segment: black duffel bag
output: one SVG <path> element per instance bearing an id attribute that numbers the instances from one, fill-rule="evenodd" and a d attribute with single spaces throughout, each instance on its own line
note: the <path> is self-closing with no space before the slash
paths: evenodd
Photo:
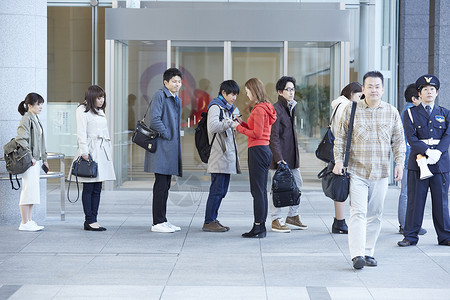
<path id="1" fill-rule="evenodd" d="M 357 102 L 353 101 L 351 111 L 348 130 L 347 135 L 345 156 L 343 166 L 343 175 L 337 175 L 332 172 L 335 165 L 333 161 L 329 162 L 327 166 L 318 174 L 318 178 L 322 180 L 322 188 L 325 195 L 335 201 L 340 202 L 344 202 L 347 198 L 349 194 L 350 182 L 350 175 L 347 171 L 348 164 L 350 152 L 351 140 L 353 128 L 354 119 L 356 110 Z"/>
<path id="2" fill-rule="evenodd" d="M 273 203 L 275 207 L 284 207 L 288 206 L 299 205 L 300 200 L 301 192 L 298 188 L 294 177 L 292 172 L 288 165 L 289 164 L 280 163 L 273 177 L 272 182 L 272 193 Z"/>
<path id="3" fill-rule="evenodd" d="M 141 120 L 137 122 L 136 128 L 133 133 L 132 140 L 134 143 L 146 150 L 152 153 L 156 152 L 157 144 L 157 138 L 160 134 L 156 131 L 150 128 L 144 123 L 144 119 Z"/>
<path id="4" fill-rule="evenodd" d="M 322 188 L 325 195 L 335 201 L 340 202 L 344 202 L 347 198 L 349 194 L 350 176 L 345 170 L 343 175 L 337 175 L 332 172 L 335 165 L 332 161 L 318 174 L 318 178 L 322 180 Z"/>

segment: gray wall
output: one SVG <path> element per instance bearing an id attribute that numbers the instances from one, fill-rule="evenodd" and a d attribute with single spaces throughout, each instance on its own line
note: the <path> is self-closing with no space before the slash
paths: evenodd
<path id="1" fill-rule="evenodd" d="M 399 75 L 398 104 L 399 110 L 403 109 L 405 103 L 404 92 L 408 84 L 415 82 L 419 76 L 428 73 L 429 33 L 429 0 L 400 0 L 399 40 Z"/>
<path id="2" fill-rule="evenodd" d="M 430 0 L 430 42 L 429 65 L 429 72 L 436 75 L 440 79 L 441 85 L 437 102 L 440 105 L 450 109 L 450 70 L 449 66 L 450 60 L 450 1 L 446 0 Z"/>
<path id="3" fill-rule="evenodd" d="M 6 144 L 11 138 L 16 136 L 16 132 L 21 116 L 17 110 L 18 103 L 23 100 L 28 93 L 34 91 L 47 98 L 47 2 L 43 0 L 0 0 L 0 26 L 1 30 L 0 39 L 0 108 L 0 146 Z M 14 224 L 19 225 L 21 218 L 18 204 L 20 192 L 11 190 L 9 181 L 0 180 L 0 224 Z M 34 210 L 34 219 L 38 221 L 45 219 L 46 213 L 46 181 L 41 179 L 41 204 L 36 206 Z M 45 129 L 47 122 L 47 112 L 45 104 L 44 109 L 40 116 L 42 122 Z M 6 171 L 4 162 L 0 162 L 0 173 L 4 176 Z"/>
<path id="4" fill-rule="evenodd" d="M 437 103 L 440 105 L 450 109 L 450 70 L 449 66 L 450 60 L 450 1 L 446 0 L 400 0 L 399 46 L 399 91 L 398 98 L 400 110 L 404 107 L 404 98 L 403 94 L 406 87 L 409 83 L 414 83 L 417 78 L 424 74 L 434 74 L 441 80 L 441 86 Z"/>

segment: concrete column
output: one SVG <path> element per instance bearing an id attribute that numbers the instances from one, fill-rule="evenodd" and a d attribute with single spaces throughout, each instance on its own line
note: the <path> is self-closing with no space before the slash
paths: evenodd
<path id="1" fill-rule="evenodd" d="M 369 0 L 360 0 L 360 11 L 359 46 L 359 68 L 358 72 L 359 76 L 359 80 L 362 84 L 363 75 L 369 71 Z"/>
<path id="2" fill-rule="evenodd" d="M 440 79 L 441 85 L 437 102 L 440 105 L 450 109 L 450 70 L 448 67 L 450 59 L 450 24 L 449 20 L 450 16 L 450 2 L 447 0 L 430 0 L 430 19 L 429 36 L 430 40 L 429 67 L 428 69 L 429 73 L 436 75 Z"/>
<path id="3" fill-rule="evenodd" d="M 2 32 L 0 36 L 0 142 L 1 147 L 16 135 L 16 131 L 21 117 L 17 110 L 18 105 L 29 92 L 37 92 L 47 100 L 47 0 L 1 0 L 0 5 L 0 27 Z M 18 226 L 20 222 L 19 199 L 20 191 L 12 191 L 9 181 L 0 180 L 0 224 L 14 224 Z M 40 180 L 41 192 L 41 204 L 34 207 L 34 220 L 42 222 L 46 216 L 46 180 Z M 46 102 L 43 111 L 39 116 L 46 132 L 47 118 Z M 4 178 L 6 170 L 4 162 L 0 162 L 0 172 Z M 3 148 L 1 152 L 3 156 Z"/>
<path id="4" fill-rule="evenodd" d="M 429 8 L 430 4 L 429 0 L 400 0 L 399 40 L 399 77 L 398 100 L 398 108 L 401 111 L 405 105 L 404 92 L 408 85 L 415 82 L 418 77 L 428 73 L 428 65 L 429 47 L 428 43 L 429 37 L 429 29 L 428 25 L 430 16 L 430 12 Z"/>

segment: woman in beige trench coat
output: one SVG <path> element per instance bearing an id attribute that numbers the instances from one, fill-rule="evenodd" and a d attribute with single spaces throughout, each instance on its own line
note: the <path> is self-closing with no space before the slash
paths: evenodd
<path id="1" fill-rule="evenodd" d="M 82 202 L 85 215 L 84 230 L 97 231 L 105 231 L 106 229 L 98 224 L 97 218 L 103 181 L 116 179 L 112 161 L 112 147 L 105 114 L 106 100 L 106 95 L 104 91 L 100 86 L 92 85 L 87 90 L 85 96 L 85 101 L 79 105 L 76 111 L 78 150 L 75 159 L 80 156 L 84 159 L 89 159 L 89 154 L 94 161 L 98 163 L 98 174 L 96 178 L 88 178 L 78 177 L 78 181 L 83 183 Z"/>

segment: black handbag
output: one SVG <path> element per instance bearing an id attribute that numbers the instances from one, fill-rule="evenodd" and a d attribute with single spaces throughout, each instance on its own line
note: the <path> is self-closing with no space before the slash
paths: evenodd
<path id="1" fill-rule="evenodd" d="M 288 165 L 289 164 L 280 163 L 273 177 L 272 182 L 272 193 L 273 203 L 275 207 L 284 207 L 288 206 L 299 205 L 300 201 L 301 192 L 298 188 L 291 170 Z"/>
<path id="2" fill-rule="evenodd" d="M 343 165 L 344 169 L 343 175 L 338 175 L 333 173 L 332 171 L 335 165 L 333 161 L 329 162 L 327 166 L 318 174 L 318 178 L 322 180 L 322 188 L 325 195 L 335 201 L 344 202 L 347 198 L 349 194 L 350 179 L 350 175 L 347 171 L 349 156 L 354 119 L 356 108 L 357 103 L 355 100 L 352 105 L 349 127 L 347 137 L 346 149 L 344 163 Z"/>
<path id="3" fill-rule="evenodd" d="M 328 163 L 334 160 L 333 150 L 335 137 L 333 133 L 332 134 L 331 126 L 334 119 L 334 117 L 338 108 L 342 103 L 340 103 L 334 110 L 327 130 L 322 140 L 318 146 L 315 152 L 316 157 L 321 160 Z"/>
<path id="4" fill-rule="evenodd" d="M 67 192 L 67 198 L 70 203 L 74 203 L 78 201 L 79 197 L 79 186 L 78 177 L 92 178 L 96 178 L 98 174 L 98 163 L 93 160 L 90 154 L 88 160 L 83 159 L 80 155 L 72 164 L 72 168 L 70 176 L 68 189 Z M 77 197 L 75 201 L 71 201 L 69 195 L 70 188 L 70 184 L 72 180 L 72 175 L 76 177 L 77 193 Z"/>
<path id="5" fill-rule="evenodd" d="M 157 137 L 161 136 L 158 132 L 148 127 L 144 122 L 146 116 L 150 107 L 150 103 L 143 118 L 143 119 L 138 121 L 135 129 L 132 136 L 132 142 L 143 148 L 151 153 L 155 152 L 157 148 Z"/>

